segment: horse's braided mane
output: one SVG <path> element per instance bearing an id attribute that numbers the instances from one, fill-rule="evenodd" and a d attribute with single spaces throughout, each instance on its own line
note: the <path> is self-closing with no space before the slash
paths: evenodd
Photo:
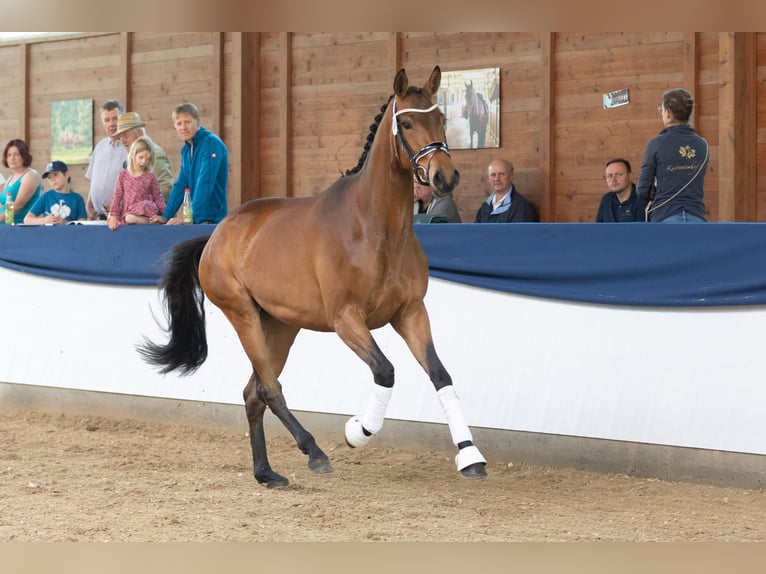
<path id="1" fill-rule="evenodd" d="M 370 125 L 369 132 L 361 155 L 356 166 L 342 173 L 342 177 L 348 176 L 356 173 L 361 169 L 364 164 L 370 149 L 376 133 L 387 107 L 394 95 L 392 94 L 381 108 L 379 114 L 374 118 L 374 123 Z"/>

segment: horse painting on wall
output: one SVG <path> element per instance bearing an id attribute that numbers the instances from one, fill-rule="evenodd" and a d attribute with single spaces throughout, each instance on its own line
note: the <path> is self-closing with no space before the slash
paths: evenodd
<path id="1" fill-rule="evenodd" d="M 51 103 L 51 159 L 64 161 L 67 165 L 88 164 L 93 147 L 93 99 L 82 99 L 80 100 L 56 101 Z"/>
<path id="2" fill-rule="evenodd" d="M 452 149 L 476 149 L 500 146 L 499 130 L 500 80 L 498 67 L 485 69 L 443 72 L 441 86 L 438 96 L 438 102 L 446 118 L 446 131 L 449 144 Z"/>

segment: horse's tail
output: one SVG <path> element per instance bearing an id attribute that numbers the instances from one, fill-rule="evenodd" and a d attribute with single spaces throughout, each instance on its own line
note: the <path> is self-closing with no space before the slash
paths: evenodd
<path id="1" fill-rule="evenodd" d="M 164 374 L 178 369 L 184 375 L 193 373 L 205 362 L 208 351 L 206 337 L 204 303 L 204 293 L 200 284 L 198 270 L 201 254 L 210 237 L 204 236 L 184 241 L 176 245 L 172 249 L 159 285 L 163 298 L 168 325 L 165 331 L 170 334 L 166 344 L 158 344 L 145 339 L 142 345 L 137 346 L 137 350 L 148 363 L 161 367 L 160 372 Z"/>

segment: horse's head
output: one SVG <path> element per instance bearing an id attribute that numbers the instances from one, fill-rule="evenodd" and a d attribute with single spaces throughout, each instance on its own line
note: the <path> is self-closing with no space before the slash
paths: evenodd
<path id="1" fill-rule="evenodd" d="M 463 109 L 463 117 L 467 118 L 473 110 L 475 103 L 475 99 L 476 93 L 474 89 L 473 83 L 474 82 L 465 83 L 465 94 L 464 98 L 465 102 Z"/>
<path id="2" fill-rule="evenodd" d="M 435 195 L 440 196 L 452 192 L 459 182 L 459 173 L 452 162 L 446 142 L 444 117 L 437 104 L 432 104 L 432 97 L 437 93 L 441 78 L 440 67 L 436 66 L 424 86 L 420 88 L 408 85 L 408 79 L 404 68 L 398 72 L 394 80 L 394 96 L 392 106 L 392 134 L 396 140 L 393 144 L 403 168 L 414 171 L 416 179 L 422 184 L 431 186 Z M 404 154 L 398 154 L 399 146 L 404 150 Z"/>

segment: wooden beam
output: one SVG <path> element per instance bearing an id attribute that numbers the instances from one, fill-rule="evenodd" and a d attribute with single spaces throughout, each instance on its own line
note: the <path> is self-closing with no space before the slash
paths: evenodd
<path id="1" fill-rule="evenodd" d="M 282 182 L 282 196 L 287 197 L 293 197 L 291 166 L 292 165 L 291 148 L 290 150 L 292 121 L 291 88 L 292 65 L 291 32 L 280 32 L 280 91 L 281 97 L 279 107 L 279 127 L 280 167 L 279 171 Z"/>
<path id="2" fill-rule="evenodd" d="M 233 73 L 232 86 L 232 136 L 235 141 L 240 141 L 241 145 L 229 150 L 231 166 L 239 166 L 238 176 L 240 184 L 235 188 L 229 187 L 229 206 L 235 207 L 251 199 L 260 197 L 259 172 L 259 120 L 260 116 L 259 59 L 260 35 L 256 32 L 232 32 L 232 69 Z"/>
<path id="3" fill-rule="evenodd" d="M 222 89 L 223 83 L 221 80 L 223 73 L 223 52 L 224 32 L 214 32 L 212 41 L 213 53 L 212 60 L 213 68 L 211 89 L 213 100 L 211 113 L 213 120 L 212 132 L 219 134 L 223 134 L 223 98 Z"/>
<path id="4" fill-rule="evenodd" d="M 555 37 L 553 32 L 541 32 L 541 51 L 543 76 L 541 82 L 541 96 L 542 108 L 540 116 L 540 180 L 541 184 L 540 217 L 541 222 L 556 222 L 555 202 L 551 195 L 553 191 L 552 181 L 554 152 L 553 148 L 552 127 L 554 119 L 553 87 L 552 56 L 554 48 Z"/>
<path id="5" fill-rule="evenodd" d="M 698 33 L 694 32 L 685 32 L 683 35 L 683 65 L 684 87 L 691 92 L 695 100 L 695 109 L 692 117 L 701 117 L 701 111 L 698 104 L 699 100 L 700 87 L 699 82 L 699 66 L 697 42 Z"/>
<path id="6" fill-rule="evenodd" d="M 724 32 L 719 34 L 719 139 L 718 162 L 719 194 L 719 221 L 756 221 L 756 154 L 757 136 L 755 127 L 756 117 L 757 86 L 748 79 L 756 78 L 756 45 L 754 33 L 745 33 Z"/>
<path id="7" fill-rule="evenodd" d="M 229 162 L 233 169 L 230 177 L 227 194 L 229 211 L 243 202 L 243 190 L 245 189 L 246 169 L 242 158 L 247 154 L 245 139 L 247 131 L 245 125 L 247 110 L 244 103 L 245 95 L 246 72 L 244 63 L 247 58 L 246 51 L 247 37 L 245 32 L 231 32 L 231 41 L 232 76 L 231 85 L 232 96 L 231 101 L 231 127 L 226 136 L 231 140 L 240 142 L 239 146 L 228 146 Z"/>
<path id="8" fill-rule="evenodd" d="M 119 96 L 125 107 L 125 111 L 131 111 L 132 105 L 131 101 L 132 95 L 131 85 L 132 81 L 131 56 L 132 48 L 132 32 L 120 32 L 120 44 L 121 78 L 120 82 L 121 86 Z"/>
<path id="9" fill-rule="evenodd" d="M 388 51 L 389 71 L 389 77 L 393 79 L 401 67 L 401 32 L 392 32 L 389 37 Z"/>
<path id="10" fill-rule="evenodd" d="M 22 42 L 19 46 L 20 68 L 21 79 L 19 92 L 19 106 L 20 130 L 21 136 L 25 142 L 29 143 L 29 72 L 28 68 L 29 64 L 29 48 L 27 42 Z"/>

